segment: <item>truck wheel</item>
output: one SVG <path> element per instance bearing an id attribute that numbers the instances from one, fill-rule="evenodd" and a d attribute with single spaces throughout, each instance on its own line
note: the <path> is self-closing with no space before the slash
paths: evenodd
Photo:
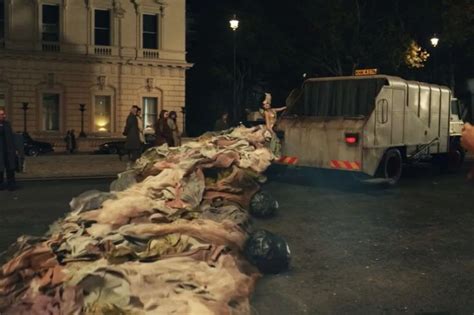
<path id="1" fill-rule="evenodd" d="M 465 155 L 465 151 L 459 146 L 453 146 L 448 153 L 444 154 L 440 154 L 440 155 L 436 157 L 435 161 L 439 164 L 440 170 L 443 173 L 447 172 L 456 171 L 460 169 L 464 161 Z"/>
<path id="2" fill-rule="evenodd" d="M 449 170 L 458 170 L 462 165 L 464 161 L 465 156 L 465 152 L 461 147 L 457 146 L 451 150 L 448 154 L 448 166 Z"/>
<path id="3" fill-rule="evenodd" d="M 403 163 L 402 157 L 400 151 L 397 149 L 389 149 L 385 154 L 381 166 L 381 173 L 382 177 L 388 180 L 387 184 L 393 185 L 397 184 L 400 178 L 401 178 Z"/>

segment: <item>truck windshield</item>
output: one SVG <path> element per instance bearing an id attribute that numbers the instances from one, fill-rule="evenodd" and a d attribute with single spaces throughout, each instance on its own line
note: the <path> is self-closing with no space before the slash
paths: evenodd
<path id="1" fill-rule="evenodd" d="M 373 111 L 375 105 L 375 99 L 383 86 L 388 84 L 386 79 L 382 78 L 368 78 L 366 79 L 354 79 L 324 80 L 312 79 L 308 80 L 304 83 L 302 95 L 294 105 L 290 108 L 288 113 L 297 115 L 308 116 L 337 117 L 336 116 L 348 117 L 367 116 Z"/>

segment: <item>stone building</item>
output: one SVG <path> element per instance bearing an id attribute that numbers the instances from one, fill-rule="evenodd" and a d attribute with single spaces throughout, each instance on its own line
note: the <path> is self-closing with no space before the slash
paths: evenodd
<path id="1" fill-rule="evenodd" d="M 26 113 L 26 127 L 31 136 L 60 143 L 68 129 L 75 129 L 77 137 L 81 128 L 81 118 L 80 103 L 85 105 L 83 125 L 87 138 L 81 139 L 83 148 L 96 146 L 98 142 L 121 136 L 130 107 L 137 104 L 141 107 L 145 126 L 153 123 L 162 108 L 178 112 L 178 123 L 183 131 L 183 117 L 181 111 L 185 103 L 185 71 L 191 66 L 186 62 L 185 41 L 185 0 L 0 0 L 0 106 L 5 108 L 15 130 L 20 132 L 24 127 L 24 103 L 28 103 Z"/>

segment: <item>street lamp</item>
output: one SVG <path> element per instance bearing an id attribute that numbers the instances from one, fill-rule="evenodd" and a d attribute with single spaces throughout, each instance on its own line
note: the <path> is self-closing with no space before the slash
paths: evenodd
<path id="1" fill-rule="evenodd" d="M 27 116 L 28 104 L 29 106 L 28 102 L 23 102 L 22 105 L 23 114 L 24 122 L 24 132 L 26 135 L 27 131 Z"/>
<path id="2" fill-rule="evenodd" d="M 86 110 L 85 108 L 85 104 L 79 104 L 80 107 L 79 110 L 81 113 L 81 131 L 79 135 L 79 137 L 81 137 L 85 138 L 86 136 L 85 132 L 84 131 L 84 111 Z"/>
<path id="3" fill-rule="evenodd" d="M 435 33 L 432 38 L 431 37 L 430 41 L 433 47 L 436 47 L 438 45 L 439 39 L 436 35 Z"/>
<path id="4" fill-rule="evenodd" d="M 433 49 L 433 59 L 434 57 L 433 64 L 434 68 L 433 73 L 434 80 L 438 79 L 437 78 L 437 54 L 436 49 Z M 430 40 L 431 43 L 434 48 L 436 48 L 439 42 L 439 39 L 435 33 Z"/>
<path id="5" fill-rule="evenodd" d="M 235 13 L 232 18 L 229 22 L 231 30 L 232 28 L 233 34 L 233 108 L 234 118 L 235 120 L 237 115 L 236 102 L 236 30 L 238 29 L 239 25 L 239 19 L 238 21 Z"/>

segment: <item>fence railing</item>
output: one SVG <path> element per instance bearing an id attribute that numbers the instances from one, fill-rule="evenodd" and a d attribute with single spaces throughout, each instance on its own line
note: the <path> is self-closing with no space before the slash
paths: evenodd
<path id="1" fill-rule="evenodd" d="M 42 51 L 47 52 L 60 52 L 60 44 L 58 43 L 53 43 L 43 42 L 42 45 Z"/>

